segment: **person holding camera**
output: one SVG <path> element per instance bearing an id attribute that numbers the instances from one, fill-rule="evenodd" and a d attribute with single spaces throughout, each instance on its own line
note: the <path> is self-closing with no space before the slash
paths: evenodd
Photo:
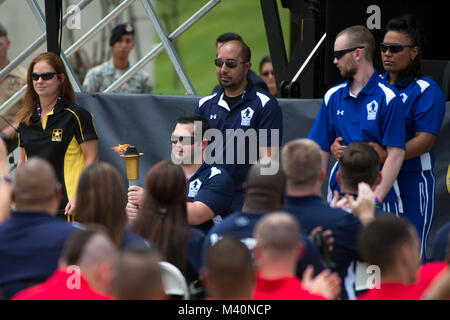
<path id="1" fill-rule="evenodd" d="M 321 226 L 324 230 L 331 229 L 334 239 L 333 250 L 329 252 L 330 268 L 333 272 L 337 272 L 342 280 L 341 299 L 347 299 L 354 298 L 356 294 L 353 286 L 348 286 L 344 284 L 351 282 L 354 277 L 352 265 L 358 260 L 357 235 L 362 226 L 358 218 L 341 209 L 333 208 L 322 201 L 321 187 L 326 175 L 321 165 L 321 157 L 320 148 L 314 141 L 307 139 L 297 139 L 286 144 L 282 149 L 283 169 L 287 179 L 286 200 L 282 210 L 292 214 L 298 219 L 305 233 L 310 233 L 314 228 Z M 327 255 L 326 246 L 321 245 L 322 255 Z"/>
<path id="2" fill-rule="evenodd" d="M 226 235 L 232 235 L 239 238 L 247 247 L 251 252 L 254 248 L 256 241 L 253 235 L 254 229 L 259 220 L 273 212 L 280 211 L 283 205 L 285 194 L 285 178 L 284 174 L 280 169 L 275 175 L 264 175 L 264 168 L 271 167 L 269 161 L 261 160 L 250 167 L 247 178 L 244 184 L 244 191 L 245 199 L 243 207 L 241 211 L 236 211 L 225 218 L 221 223 L 214 225 L 206 236 L 203 245 L 202 256 L 205 257 L 209 247 L 213 246 Z M 303 255 L 297 259 L 296 275 L 301 278 L 310 264 L 314 268 L 313 272 L 315 277 L 326 269 L 321 259 L 317 248 L 307 235 L 302 234 L 301 237 L 304 247 Z"/>

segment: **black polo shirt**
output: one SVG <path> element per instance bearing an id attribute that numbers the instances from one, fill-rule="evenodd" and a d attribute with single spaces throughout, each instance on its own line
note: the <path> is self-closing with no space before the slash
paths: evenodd
<path id="1" fill-rule="evenodd" d="M 37 156 L 47 160 L 53 165 L 58 179 L 63 187 L 64 200 L 60 207 L 63 207 L 75 194 L 79 178 L 84 167 L 85 159 L 81 149 L 80 144 L 87 141 L 98 139 L 94 124 L 93 115 L 84 109 L 76 105 L 72 102 L 60 97 L 52 111 L 48 112 L 42 124 L 38 111 L 32 115 L 29 127 L 24 123 L 20 123 L 18 130 L 19 132 L 19 146 L 25 149 L 27 158 Z"/>

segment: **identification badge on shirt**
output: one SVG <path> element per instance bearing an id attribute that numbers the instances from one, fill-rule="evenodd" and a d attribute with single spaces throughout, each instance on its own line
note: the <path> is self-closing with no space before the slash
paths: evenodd
<path id="1" fill-rule="evenodd" d="M 202 184 L 202 183 L 198 178 L 191 182 L 190 182 L 189 186 L 188 197 L 193 198 L 196 196 Z"/>
<path id="2" fill-rule="evenodd" d="M 376 120 L 377 113 L 378 109 L 378 103 L 374 100 L 365 106 L 367 107 L 367 120 Z"/>
<path id="3" fill-rule="evenodd" d="M 250 126 L 251 120 L 254 114 L 254 110 L 252 108 L 248 107 L 247 108 L 241 111 L 241 126 Z"/>
<path id="4" fill-rule="evenodd" d="M 57 142 L 61 142 L 62 140 L 63 129 L 53 129 L 52 134 L 52 141 Z"/>

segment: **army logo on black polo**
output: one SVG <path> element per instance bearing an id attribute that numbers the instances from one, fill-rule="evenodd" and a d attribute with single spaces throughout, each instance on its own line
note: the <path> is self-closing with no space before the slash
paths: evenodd
<path id="1" fill-rule="evenodd" d="M 52 136 L 52 141 L 57 142 L 61 142 L 62 140 L 63 129 L 53 129 Z"/>

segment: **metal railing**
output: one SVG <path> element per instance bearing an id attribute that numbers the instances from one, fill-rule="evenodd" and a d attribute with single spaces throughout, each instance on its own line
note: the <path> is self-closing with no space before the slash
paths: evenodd
<path id="1" fill-rule="evenodd" d="M 148 63 L 156 57 L 165 49 L 164 42 L 161 42 L 153 47 L 153 49 L 128 70 L 104 91 L 106 93 L 111 92 L 121 86 Z M 181 25 L 167 37 L 164 33 L 164 38 L 167 38 L 169 44 L 175 40 L 206 14 L 222 0 L 211 0 L 200 9 L 192 16 Z M 195 94 L 193 87 L 192 89 L 193 94 Z M 178 75 L 180 70 L 177 70 Z"/>
<path id="2" fill-rule="evenodd" d="M 188 95 L 195 95 L 195 90 L 177 54 L 172 45 L 172 41 L 176 39 L 213 8 L 222 0 L 211 0 L 206 4 L 168 36 L 164 30 L 150 1 L 151 0 L 141 0 L 142 5 L 158 35 L 162 42 L 153 47 L 149 53 L 148 53 L 134 65 L 130 67 L 127 71 L 104 91 L 105 93 L 114 91 L 121 86 L 148 63 L 156 57 L 165 49 Z M 107 15 L 68 48 L 61 51 L 61 56 L 66 65 L 69 76 L 75 91 L 84 91 L 76 75 L 73 71 L 67 58 L 71 56 L 77 50 L 91 39 L 107 25 L 112 20 L 136 0 L 124 0 Z M 44 33 L 27 48 L 0 72 L 0 80 L 4 79 L 9 73 L 29 56 L 45 41 L 46 37 L 44 16 L 36 0 L 27 0 L 30 7 Z M 0 106 L 0 111 L 18 102 L 24 96 L 27 84 L 18 91 Z M 82 0 L 77 5 L 81 11 L 93 0 Z M 63 23 L 73 14 L 73 10 L 64 15 Z"/>

